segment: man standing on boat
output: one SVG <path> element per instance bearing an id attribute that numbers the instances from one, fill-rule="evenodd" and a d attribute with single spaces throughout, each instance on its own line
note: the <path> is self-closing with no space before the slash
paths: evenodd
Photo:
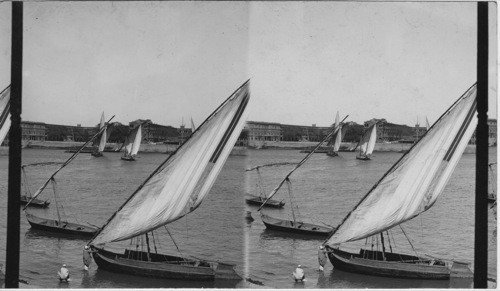
<path id="1" fill-rule="evenodd" d="M 319 271 L 323 271 L 324 269 L 324 267 L 327 261 L 326 251 L 323 245 L 320 245 L 318 251 L 318 257 L 319 267 Z"/>
<path id="2" fill-rule="evenodd" d="M 88 245 L 85 245 L 83 252 L 83 256 L 84 270 L 87 271 L 88 271 L 90 265 L 92 261 L 91 250 Z"/>

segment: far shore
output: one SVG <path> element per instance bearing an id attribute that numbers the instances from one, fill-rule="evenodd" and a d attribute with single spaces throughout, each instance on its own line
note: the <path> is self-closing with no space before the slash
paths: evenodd
<path id="1" fill-rule="evenodd" d="M 259 145 L 259 147 L 248 147 L 249 149 L 288 150 L 311 150 L 318 144 L 315 142 L 285 142 L 265 142 Z M 40 142 L 34 141 L 26 144 L 26 149 L 51 149 L 72 150 L 77 149 L 83 145 L 83 142 L 51 141 Z M 375 146 L 374 152 L 397 152 L 402 153 L 408 151 L 413 144 L 409 143 L 377 143 Z M 141 144 L 140 153 L 170 153 L 175 151 L 178 145 L 166 144 Z M 350 151 L 356 146 L 356 143 L 342 143 L 340 149 L 341 152 Z M 233 155 L 246 155 L 246 147 L 235 146 L 232 152 Z M 105 151 L 111 152 L 120 148 L 121 144 L 113 143 L 107 143 Z M 467 145 L 464 154 L 470 154 L 475 153 L 476 145 Z M 8 153 L 8 147 L 2 146 L 0 149 L 0 154 Z M 328 148 L 325 146 L 318 148 L 319 151 L 326 151 Z M 90 146 L 85 149 L 90 150 L 94 148 Z"/>

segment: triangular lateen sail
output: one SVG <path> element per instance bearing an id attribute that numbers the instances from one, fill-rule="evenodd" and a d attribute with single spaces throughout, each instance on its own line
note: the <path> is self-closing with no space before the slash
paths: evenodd
<path id="1" fill-rule="evenodd" d="M 474 116 L 476 109 L 476 86 L 474 85 L 447 111 L 443 115 L 427 132 L 381 179 L 361 200 L 358 204 L 346 217 L 325 243 L 332 246 L 345 242 L 359 240 L 386 230 L 413 218 L 431 207 L 441 193 L 456 166 L 476 127 L 477 120 Z"/>
<path id="2" fill-rule="evenodd" d="M 365 157 L 371 155 L 374 149 L 376 141 L 376 124 L 378 123 L 375 123 L 369 126 L 369 127 L 364 133 L 361 139 L 359 144 L 360 150 L 360 156 Z"/>
<path id="3" fill-rule="evenodd" d="M 217 176 L 222 168 L 244 125 L 247 113 L 247 104 L 250 98 L 249 87 L 249 81 L 247 81 L 224 102 L 192 135 L 149 176 L 109 220 L 89 244 L 94 245 L 123 240 L 137 236 L 155 229 L 178 219 L 196 209 L 207 195 Z"/>
<path id="4" fill-rule="evenodd" d="M 11 122 L 10 113 L 10 84 L 8 87 L 3 90 L 0 94 L 0 145 L 2 144 L 4 140 L 10 129 Z"/>
<path id="5" fill-rule="evenodd" d="M 104 111 L 101 116 L 100 127 L 98 128 L 103 129 L 102 131 L 100 140 L 98 148 L 98 152 L 102 153 L 104 150 L 106 143 L 107 139 L 107 135 L 105 126 L 105 122 Z"/>

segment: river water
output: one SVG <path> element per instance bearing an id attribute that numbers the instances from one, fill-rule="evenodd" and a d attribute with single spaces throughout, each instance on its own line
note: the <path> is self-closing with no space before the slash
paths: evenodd
<path id="1" fill-rule="evenodd" d="M 21 250 L 20 277 L 30 283 L 26 287 L 59 288 L 212 288 L 260 288 L 420 288 L 470 287 L 471 281 L 428 281 L 382 278 L 347 273 L 333 269 L 329 261 L 323 273 L 317 271 L 317 247 L 322 243 L 322 239 L 307 238 L 266 230 L 255 207 L 245 205 L 243 198 L 245 192 L 254 193 L 258 178 L 255 172 L 244 172 L 247 167 L 274 162 L 297 162 L 305 155 L 294 150 L 249 150 L 247 156 L 230 156 L 210 193 L 198 209 L 186 217 L 167 226 L 174 239 L 159 231 L 157 239 L 162 252 L 178 254 L 174 241 L 183 255 L 190 255 L 211 260 L 220 260 L 235 264 L 237 273 L 250 280 L 238 282 L 193 282 L 144 278 L 108 272 L 92 264 L 88 272 L 82 270 L 82 248 L 88 240 L 75 237 L 70 238 L 31 229 L 23 213 L 21 215 Z M 68 166 L 56 175 L 56 179 L 64 211 L 71 221 L 101 226 L 167 156 L 159 153 L 142 153 L 136 162 L 121 161 L 119 153 L 104 153 L 104 157 L 96 158 L 82 153 Z M 293 193 L 303 220 L 319 224 L 337 225 L 358 201 L 399 157 L 401 153 L 384 153 L 378 152 L 371 162 L 356 161 L 354 153 L 340 153 L 340 157 L 332 158 L 322 154 L 316 154 L 291 176 Z M 473 262 L 474 228 L 474 179 L 475 155 L 465 154 L 462 158 L 449 183 L 433 208 L 403 226 L 418 252 L 442 258 Z M 23 164 L 52 161 L 64 162 L 70 155 L 60 150 L 45 150 L 25 149 L 23 153 Z M 0 156 L 0 205 L 0 229 L 6 234 L 7 177 L 8 156 Z M 26 168 L 27 181 L 32 193 L 57 169 L 57 165 Z M 269 193 L 293 165 L 261 169 L 262 184 Z M 490 245 L 489 277 L 496 279 L 496 222 L 490 210 Z M 287 191 L 281 191 L 276 197 L 287 202 L 283 210 L 265 210 L 269 215 L 285 218 L 291 217 Z M 48 209 L 35 211 L 38 216 L 55 217 L 55 206 L 52 192 L 49 186 L 40 197 L 53 201 Z M 57 272 L 62 263 L 68 264 L 73 280 L 69 283 L 58 283 Z M 305 269 L 307 280 L 302 284 L 294 283 L 291 274 L 298 263 Z M 395 233 L 398 249 L 411 252 L 404 238 Z M 5 262 L 5 234 L 0 239 L 0 261 Z M 248 210 L 255 219 L 252 223 L 244 218 Z M 496 161 L 496 148 L 492 148 L 490 158 Z M 361 245 L 353 245 L 354 250 Z"/>
<path id="2" fill-rule="evenodd" d="M 353 274 L 334 269 L 329 261 L 323 273 L 318 271 L 317 249 L 324 239 L 304 238 L 266 229 L 257 212 L 257 207 L 247 206 L 247 211 L 251 211 L 255 220 L 246 226 L 246 248 L 249 276 L 269 287 L 286 288 L 446 288 L 453 287 L 466 288 L 471 286 L 471 280 L 455 280 L 447 281 L 395 279 Z M 372 161 L 355 160 L 355 153 L 341 152 L 338 157 L 329 157 L 324 154 L 315 154 L 300 168 L 291 175 L 292 192 L 302 221 L 337 226 L 345 216 L 395 162 L 402 154 L 389 152 L 376 152 Z M 431 209 L 402 226 L 419 254 L 428 254 L 440 258 L 454 259 L 473 263 L 474 229 L 474 204 L 475 154 L 464 154 L 442 195 Z M 287 161 L 298 162 L 305 156 L 298 151 L 249 151 L 248 161 L 249 167 L 264 164 Z M 261 168 L 260 176 L 268 194 L 294 166 Z M 496 279 L 496 222 L 492 209 L 489 213 L 490 245 L 489 277 Z M 287 203 L 282 210 L 265 210 L 266 214 L 276 217 L 292 219 L 288 192 L 285 185 L 275 197 L 279 200 L 283 199 Z M 394 237 L 398 250 L 404 253 L 414 254 L 405 237 L 394 230 Z M 292 277 L 292 272 L 299 263 L 306 273 L 306 283 L 295 283 Z M 247 172 L 247 186 L 250 191 L 257 191 L 258 175 L 255 171 Z M 358 252 L 364 241 L 348 245 L 342 248 Z M 496 148 L 492 148 L 490 156 L 491 161 L 496 161 Z"/>

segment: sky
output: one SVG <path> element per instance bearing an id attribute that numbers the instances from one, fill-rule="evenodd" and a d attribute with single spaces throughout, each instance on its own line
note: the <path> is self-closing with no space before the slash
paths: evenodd
<path id="1" fill-rule="evenodd" d="M 476 81 L 476 3 L 458 2 L 274 2 L 169 2 L 46 2 L 24 3 L 23 120 L 60 124 L 92 126 L 97 124 L 103 111 L 108 118 L 115 114 L 115 120 L 124 123 L 138 119 L 150 119 L 156 124 L 179 126 L 182 121 L 189 126 L 191 117 L 197 126 L 224 100 L 247 79 L 251 79 L 250 120 L 291 124 L 327 126 L 333 123 L 337 112 L 343 117 L 349 115 L 348 121 L 362 122 L 374 118 L 384 118 L 389 122 L 413 125 L 419 120 L 424 126 L 426 118 L 432 123 Z M 10 3 L 1 2 L 0 10 L 0 88 L 10 84 Z M 497 65 L 491 65 L 489 117 L 497 118 L 496 77 Z M 497 39 L 491 39 L 491 63 L 496 64 Z M 491 34 L 496 36 L 496 25 L 491 25 Z M 496 15 L 491 13 L 492 23 L 496 24 Z"/>

